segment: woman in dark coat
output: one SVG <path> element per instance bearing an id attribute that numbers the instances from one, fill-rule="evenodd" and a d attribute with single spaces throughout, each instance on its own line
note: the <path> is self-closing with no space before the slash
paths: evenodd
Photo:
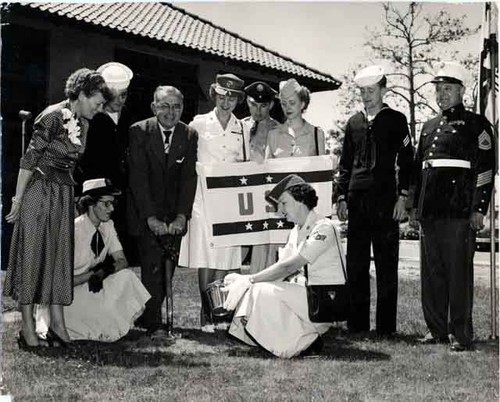
<path id="1" fill-rule="evenodd" d="M 25 348 L 38 347 L 41 343 L 36 334 L 33 313 L 33 304 L 45 304 L 50 306 L 51 321 L 50 336 L 63 344 L 70 340 L 64 323 L 63 306 L 72 304 L 73 297 L 74 209 L 74 187 L 73 172 L 75 164 L 84 152 L 89 121 L 99 110 L 111 95 L 100 73 L 84 68 L 76 71 L 67 79 L 65 91 L 66 100 L 46 108 L 35 120 L 32 138 L 25 155 L 21 159 L 15 195 L 12 200 L 12 207 L 5 220 L 15 225 L 11 242 L 8 267 L 4 289 L 4 295 L 13 297 L 21 305 L 22 327 L 18 340 L 19 346 Z"/>

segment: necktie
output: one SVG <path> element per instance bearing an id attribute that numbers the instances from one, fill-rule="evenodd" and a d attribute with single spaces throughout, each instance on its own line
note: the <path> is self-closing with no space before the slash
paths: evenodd
<path id="1" fill-rule="evenodd" d="M 165 138 L 164 143 L 164 153 L 167 154 L 169 153 L 170 143 L 170 138 L 173 131 L 174 130 L 164 130 L 163 135 L 164 133 Z"/>
<path id="2" fill-rule="evenodd" d="M 252 138 L 257 133 L 258 123 L 259 122 L 255 121 L 252 126 L 250 130 L 250 137 Z"/>
<path id="3" fill-rule="evenodd" d="M 93 236 L 91 242 L 91 248 L 95 255 L 95 257 L 98 257 L 103 249 L 104 249 L 104 242 L 101 234 L 99 230 L 97 228 L 96 231 Z"/>

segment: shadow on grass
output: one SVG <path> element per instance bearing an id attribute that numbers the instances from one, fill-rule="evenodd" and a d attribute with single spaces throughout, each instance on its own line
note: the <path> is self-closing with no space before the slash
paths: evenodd
<path id="1" fill-rule="evenodd" d="M 168 340 L 154 341 L 138 337 L 137 334 L 132 334 L 132 339 L 138 342 L 131 343 L 130 338 L 113 343 L 107 343 L 92 341 L 75 341 L 67 348 L 54 347 L 52 348 L 38 348 L 29 353 L 53 360 L 80 362 L 83 364 L 97 366 L 113 366 L 129 368 L 140 367 L 154 367 L 163 366 L 183 368 L 205 367 L 209 367 L 211 363 L 201 360 L 197 355 L 181 355 L 165 350 L 176 341 L 166 341 Z M 140 350 L 130 350 L 130 346 L 141 346 Z"/>
<path id="2" fill-rule="evenodd" d="M 219 345 L 223 343 L 227 345 L 229 349 L 221 353 L 231 357 L 242 357 L 264 359 L 271 359 L 276 358 L 273 354 L 262 348 L 250 346 L 239 340 L 223 332 L 216 332 L 215 334 L 205 333 L 199 330 L 191 329 L 183 329 L 183 338 L 198 342 L 206 345 L 213 346 Z M 349 340 L 335 338 L 343 331 L 332 329 L 324 338 L 324 347 L 319 357 L 325 359 L 357 361 L 355 360 L 373 361 L 389 360 L 391 355 L 377 351 L 367 350 L 365 348 L 360 348 L 353 346 Z"/>

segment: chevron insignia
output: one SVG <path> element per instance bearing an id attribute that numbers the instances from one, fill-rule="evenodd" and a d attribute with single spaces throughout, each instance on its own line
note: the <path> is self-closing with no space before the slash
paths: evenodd
<path id="1" fill-rule="evenodd" d="M 483 131 L 478 138 L 479 148 L 481 150 L 490 150 L 492 146 L 490 135 L 485 131 Z"/>

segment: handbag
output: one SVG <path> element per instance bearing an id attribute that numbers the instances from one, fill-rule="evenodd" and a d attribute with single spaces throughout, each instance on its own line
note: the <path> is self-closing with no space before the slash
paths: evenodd
<path id="1" fill-rule="evenodd" d="M 331 323 L 337 321 L 346 321 L 348 317 L 350 306 L 350 295 L 344 259 L 341 257 L 341 264 L 345 280 L 345 284 L 335 284 L 313 285 L 308 285 L 308 266 L 304 265 L 304 272 L 307 283 L 306 288 L 309 318 L 311 322 L 320 323 Z M 341 250 L 336 230 L 334 230 L 335 237 L 338 249 Z"/>

